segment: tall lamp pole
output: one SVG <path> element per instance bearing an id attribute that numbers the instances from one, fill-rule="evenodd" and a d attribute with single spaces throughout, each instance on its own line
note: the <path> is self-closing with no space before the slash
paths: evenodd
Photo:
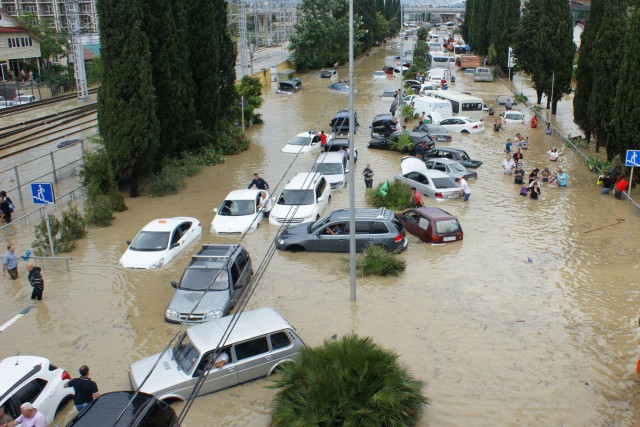
<path id="1" fill-rule="evenodd" d="M 403 33 L 403 15 L 402 0 L 400 3 L 400 22 L 401 26 L 400 31 L 400 63 L 399 67 L 400 87 L 397 102 L 398 103 L 397 107 L 399 111 L 399 119 L 398 123 L 402 126 L 403 111 L 404 102 L 403 97 L 403 71 L 404 53 L 403 42 L 404 38 Z"/>
<path id="2" fill-rule="evenodd" d="M 556 73 L 552 72 L 552 86 L 551 91 L 550 108 L 548 120 L 550 123 L 550 117 L 553 110 L 553 104 L 554 88 L 555 74 Z"/>
<path id="3" fill-rule="evenodd" d="M 353 21 L 354 17 L 353 8 L 353 0 L 349 0 L 349 132 L 348 136 L 349 146 L 349 208 L 350 212 L 349 221 L 349 236 L 350 270 L 350 301 L 356 301 L 356 258 L 355 235 L 355 195 L 354 146 L 354 128 L 355 124 L 354 99 L 354 36 Z"/>

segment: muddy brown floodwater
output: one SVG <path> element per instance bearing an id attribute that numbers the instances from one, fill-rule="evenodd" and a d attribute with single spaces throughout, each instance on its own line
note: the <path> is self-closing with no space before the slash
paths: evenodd
<path id="1" fill-rule="evenodd" d="M 356 303 L 349 302 L 349 273 L 342 267 L 346 254 L 275 253 L 250 303 L 250 308 L 273 306 L 294 325 L 307 344 L 315 346 L 332 336 L 355 332 L 397 352 L 414 374 L 428 382 L 424 392 L 432 400 L 420 424 L 436 426 L 571 426 L 637 426 L 639 398 L 635 365 L 638 355 L 639 254 L 638 233 L 640 222 L 624 202 L 600 194 L 594 178 L 575 153 L 565 147 L 558 163 L 573 179 L 567 189 L 544 188 L 538 201 L 520 197 L 511 177 L 503 175 L 500 164 L 504 140 L 519 131 L 530 136 L 530 149 L 524 153 L 525 170 L 558 166 L 547 161 L 546 151 L 560 141 L 526 125 L 507 125 L 505 132 L 495 133 L 490 129 L 478 136 L 456 136 L 450 146 L 462 148 L 484 162 L 471 184 L 472 196 L 466 205 L 458 201 L 437 204 L 459 217 L 465 234 L 463 242 L 441 246 L 424 245 L 411 235 L 409 249 L 399 256 L 407 262 L 407 271 L 398 278 L 359 278 Z M 102 392 L 129 388 L 127 369 L 132 362 L 161 350 L 178 328 L 162 320 L 173 290 L 168 283 L 179 278 L 191 255 L 205 242 L 236 242 L 209 234 L 212 211 L 230 190 L 245 187 L 256 170 L 274 187 L 295 173 L 309 169 L 317 153 L 295 157 L 280 152 L 281 147 L 298 132 L 325 129 L 337 110 L 348 107 L 348 95 L 328 91 L 329 81 L 314 74 L 301 76 L 304 90 L 291 96 L 277 95 L 268 87 L 262 112 L 265 123 L 247 131 L 253 142 L 249 150 L 195 176 L 178 196 L 127 199 L 128 211 L 118 214 L 111 228 L 92 228 L 72 253 L 71 273 L 46 270 L 44 300 L 0 335 L 0 358 L 20 353 L 46 356 L 75 375 L 79 366 L 87 362 Z M 372 115 L 388 111 L 391 99 L 379 97 L 383 90 L 396 88 L 397 79 L 372 80 L 371 71 L 381 68 L 384 56 L 398 52 L 395 45 L 377 50 L 356 62 L 356 107 L 361 125 L 355 138 L 360 160 L 356 168 L 356 206 L 366 206 L 361 171 L 371 161 L 376 183 L 399 173 L 400 154 L 366 149 Z M 204 227 L 202 238 L 160 271 L 129 271 L 118 267 L 117 261 L 136 232 L 151 219 L 177 215 L 196 216 Z M 267 425 L 273 392 L 266 378 L 196 399 L 186 421 L 187 426 Z M 0 324 L 30 304 L 28 283 L 24 277 L 14 283 L 3 279 L 0 289 Z M 257 269 L 277 231 L 264 220 L 260 228 L 243 239 Z M 490 101 L 509 90 L 501 83 L 474 83 L 472 77 L 458 73 L 454 89 L 467 90 Z M 335 191 L 327 211 L 348 206 L 348 191 Z M 570 113 L 562 108 L 554 123 L 572 128 Z M 62 425 L 76 413 L 70 404 L 55 420 Z M 348 70 L 339 69 L 341 79 Z"/>

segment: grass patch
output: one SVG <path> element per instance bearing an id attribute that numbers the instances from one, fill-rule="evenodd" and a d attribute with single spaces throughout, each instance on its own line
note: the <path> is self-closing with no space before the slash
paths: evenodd
<path id="1" fill-rule="evenodd" d="M 357 274 L 362 277 L 371 275 L 382 276 L 397 276 L 406 270 L 406 261 L 396 258 L 394 254 L 388 251 L 381 245 L 374 244 L 366 247 L 362 255 L 359 255 L 356 260 L 356 266 Z M 349 259 L 342 260 L 346 268 L 349 269 Z"/>
<path id="2" fill-rule="evenodd" d="M 584 161 L 587 166 L 593 173 L 600 174 L 604 173 L 608 171 L 612 168 L 613 164 L 605 159 L 603 159 L 593 156 L 588 156 L 588 158 Z"/>
<path id="3" fill-rule="evenodd" d="M 384 207 L 396 211 L 404 210 L 411 207 L 412 194 L 410 186 L 399 181 L 386 181 L 378 185 L 375 190 L 367 193 L 368 203 L 372 206 L 377 208 Z"/>

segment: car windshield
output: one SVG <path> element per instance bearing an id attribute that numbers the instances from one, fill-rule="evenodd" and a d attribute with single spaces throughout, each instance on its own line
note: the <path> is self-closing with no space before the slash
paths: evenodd
<path id="1" fill-rule="evenodd" d="M 224 216 L 241 216 L 254 214 L 256 211 L 256 202 L 253 200 L 225 200 L 222 204 L 219 209 L 218 214 Z"/>
<path id="2" fill-rule="evenodd" d="M 455 184 L 451 178 L 447 178 L 443 177 L 441 178 L 433 178 L 432 180 L 434 184 L 437 189 L 443 189 L 452 188 L 456 187 Z"/>
<path id="3" fill-rule="evenodd" d="M 314 194 L 313 190 L 304 190 L 284 189 L 280 195 L 278 199 L 277 204 L 282 205 L 309 205 L 313 204 L 314 200 Z"/>
<path id="4" fill-rule="evenodd" d="M 460 231 L 460 226 L 458 221 L 454 219 L 444 220 L 436 221 L 436 233 L 451 233 Z"/>
<path id="5" fill-rule="evenodd" d="M 517 120 L 521 120 L 522 118 L 522 116 L 518 114 L 512 113 L 510 113 L 506 115 L 506 119 Z"/>
<path id="6" fill-rule="evenodd" d="M 460 159 L 464 161 L 466 161 L 471 160 L 469 156 L 465 153 L 467 152 L 461 152 L 460 155 Z"/>
<path id="7" fill-rule="evenodd" d="M 172 350 L 172 354 L 179 368 L 188 375 L 197 361 L 199 360 L 200 354 L 199 350 L 192 344 L 186 332 L 185 331 Z"/>
<path id="8" fill-rule="evenodd" d="M 305 137 L 297 136 L 287 143 L 290 145 L 294 145 L 299 146 L 309 145 L 311 141 L 311 137 Z"/>
<path id="9" fill-rule="evenodd" d="M 308 229 L 310 233 L 314 233 L 322 229 L 327 225 L 329 221 L 329 217 L 325 217 L 315 222 L 310 224 Z"/>
<path id="10" fill-rule="evenodd" d="M 136 237 L 129 247 L 130 250 L 137 251 L 161 251 L 166 249 L 168 245 L 170 232 L 161 232 L 141 231 Z"/>
<path id="11" fill-rule="evenodd" d="M 342 164 L 338 163 L 315 163 L 312 169 L 312 171 L 321 173 L 325 175 L 330 175 L 343 174 L 344 172 L 342 168 Z"/>
<path id="12" fill-rule="evenodd" d="M 449 165 L 452 171 L 455 172 L 466 172 L 466 168 L 462 165 L 461 164 L 456 162 L 457 163 L 452 163 Z"/>
<path id="13" fill-rule="evenodd" d="M 187 268 L 180 282 L 179 288 L 184 290 L 197 291 L 203 291 L 208 289 L 211 284 L 210 291 L 222 291 L 228 289 L 228 275 L 226 270 L 221 270 L 218 268 Z M 213 284 L 210 283 L 214 280 Z"/>
<path id="14" fill-rule="evenodd" d="M 427 128 L 429 133 L 435 134 L 448 135 L 448 131 L 443 127 L 438 125 L 429 125 Z"/>

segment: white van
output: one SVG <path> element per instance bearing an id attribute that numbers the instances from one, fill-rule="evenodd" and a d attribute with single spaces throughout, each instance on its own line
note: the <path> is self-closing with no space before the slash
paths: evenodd
<path id="1" fill-rule="evenodd" d="M 427 115 L 433 115 L 436 113 L 443 117 L 449 117 L 453 116 L 452 105 L 450 101 L 428 96 L 422 96 L 416 97 L 411 101 L 414 103 L 414 113 L 419 115 L 423 112 Z"/>
<path id="2" fill-rule="evenodd" d="M 451 70 L 448 68 L 430 68 L 428 75 L 430 81 L 439 85 L 441 80 L 444 79 L 449 82 L 451 78 Z"/>
<path id="3" fill-rule="evenodd" d="M 328 152 L 320 154 L 312 169 L 313 172 L 317 172 L 323 174 L 327 181 L 330 185 L 331 189 L 342 188 L 346 187 L 346 180 L 348 171 L 347 152 L 344 150 Z"/>
<path id="4" fill-rule="evenodd" d="M 326 207 L 331 195 L 331 187 L 325 178 L 321 173 L 313 172 L 303 172 L 295 175 L 286 185 L 277 198 L 273 199 L 275 203 L 269 217 L 269 223 L 273 225 L 280 226 L 286 223 L 295 224 L 310 222 L 314 221 L 320 218 L 320 214 Z"/>
<path id="5" fill-rule="evenodd" d="M 488 67 L 477 67 L 474 76 L 474 82 L 493 82 L 494 80 L 492 69 Z"/>
<path id="6" fill-rule="evenodd" d="M 427 44 L 429 53 L 430 52 L 443 52 L 443 47 L 441 43 L 437 41 L 429 41 Z"/>
<path id="7" fill-rule="evenodd" d="M 37 101 L 37 98 L 33 95 L 18 95 L 13 101 L 18 105 L 22 105 L 30 103 Z"/>

